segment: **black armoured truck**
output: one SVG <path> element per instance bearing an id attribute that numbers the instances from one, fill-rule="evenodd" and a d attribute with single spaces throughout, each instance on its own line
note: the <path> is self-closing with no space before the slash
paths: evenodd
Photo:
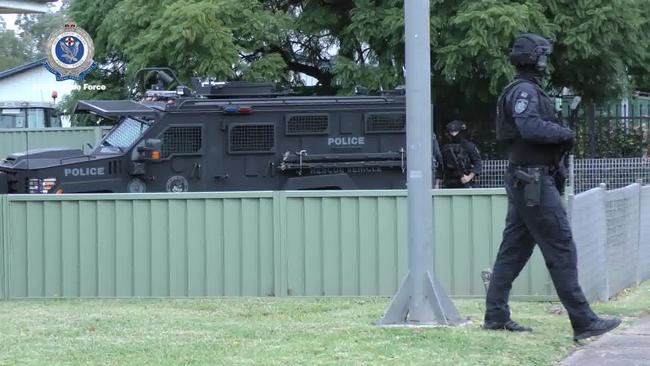
<path id="1" fill-rule="evenodd" d="M 0 162 L 0 193 L 41 193 L 158 192 L 329 189 L 388 189 L 405 187 L 405 100 L 403 93 L 375 96 L 359 95 L 343 97 L 331 96 L 293 96 L 276 92 L 271 84 L 238 82 L 224 83 L 197 80 L 193 90 L 180 86 L 173 90 L 148 90 L 136 100 L 91 100 L 78 102 L 74 113 L 89 113 L 115 122 L 114 126 L 88 154 L 78 149 L 58 148 L 36 149 L 10 155 Z"/>

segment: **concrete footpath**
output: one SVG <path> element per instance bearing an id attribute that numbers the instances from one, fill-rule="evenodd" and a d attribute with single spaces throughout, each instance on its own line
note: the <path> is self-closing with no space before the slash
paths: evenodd
<path id="1" fill-rule="evenodd" d="M 650 366 L 650 315 L 636 321 L 623 330 L 617 329 L 584 346 L 579 348 L 570 356 L 557 365 L 562 366 Z"/>

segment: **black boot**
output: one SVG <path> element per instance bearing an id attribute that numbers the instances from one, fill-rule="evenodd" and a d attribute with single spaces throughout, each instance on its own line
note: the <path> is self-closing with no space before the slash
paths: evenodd
<path id="1" fill-rule="evenodd" d="M 532 332 L 532 328 L 521 325 L 511 320 L 504 322 L 486 322 L 483 327 L 484 329 L 489 330 L 505 330 L 515 332 Z"/>
<path id="2" fill-rule="evenodd" d="M 579 341 L 591 337 L 601 335 L 614 329 L 620 325 L 621 321 L 619 318 L 615 318 L 609 319 L 598 318 L 591 323 L 588 327 L 579 329 L 574 329 L 574 341 Z"/>

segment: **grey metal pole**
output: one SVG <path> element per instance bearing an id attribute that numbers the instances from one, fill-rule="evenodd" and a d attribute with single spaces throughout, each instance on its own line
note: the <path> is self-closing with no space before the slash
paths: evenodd
<path id="1" fill-rule="evenodd" d="M 425 284 L 426 272 L 433 273 L 433 233 L 432 176 L 431 168 L 432 150 L 431 144 L 432 128 L 430 69 L 430 32 L 429 17 L 430 9 L 428 0 L 406 0 L 405 5 L 406 63 L 406 99 L 407 175 L 408 199 L 409 267 L 412 275 L 411 288 L 412 299 L 409 305 L 409 317 L 412 322 L 418 322 L 434 319 L 430 308 L 425 305 Z"/>
<path id="2" fill-rule="evenodd" d="M 462 322 L 453 304 L 435 278 L 433 270 L 433 238 L 432 161 L 432 127 L 430 69 L 430 26 L 429 19 L 430 9 L 429 0 L 407 0 L 404 5 L 405 14 L 406 74 L 406 115 L 408 210 L 409 274 L 396 294 L 379 324 L 444 325 Z"/>

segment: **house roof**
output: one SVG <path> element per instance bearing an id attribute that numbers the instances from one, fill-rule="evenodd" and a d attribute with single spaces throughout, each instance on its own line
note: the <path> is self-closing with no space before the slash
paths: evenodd
<path id="1" fill-rule="evenodd" d="M 44 59 L 39 59 L 29 63 L 17 66 L 13 68 L 0 72 L 0 80 L 20 73 L 37 67 L 42 66 L 45 59 L 43 58 Z"/>
<path id="2" fill-rule="evenodd" d="M 13 14 L 36 13 L 45 13 L 47 10 L 47 3 L 53 3 L 57 0 L 24 0 L 20 1 L 10 0 L 0 0 L 0 14 Z"/>

